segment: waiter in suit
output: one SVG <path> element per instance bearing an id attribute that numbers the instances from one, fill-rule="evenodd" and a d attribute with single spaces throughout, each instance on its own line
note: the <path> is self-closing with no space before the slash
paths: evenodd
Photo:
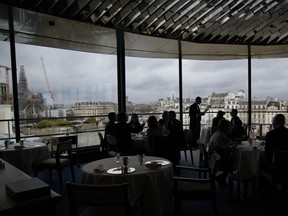
<path id="1" fill-rule="evenodd" d="M 197 96 L 194 103 L 190 106 L 189 112 L 190 122 L 189 128 L 192 132 L 192 146 L 197 148 L 198 147 L 197 142 L 200 136 L 201 124 L 201 116 L 206 114 L 205 113 L 208 111 L 208 106 L 203 113 L 202 111 L 201 113 L 199 106 L 201 104 L 202 100 L 202 98 L 198 96 Z"/>

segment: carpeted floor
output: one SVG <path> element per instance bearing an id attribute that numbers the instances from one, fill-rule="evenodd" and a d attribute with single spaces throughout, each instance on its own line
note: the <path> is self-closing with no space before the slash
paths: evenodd
<path id="1" fill-rule="evenodd" d="M 244 201 L 238 198 L 235 193 L 231 200 L 228 196 L 228 188 L 222 188 L 217 186 L 217 194 L 218 216 L 253 216 L 272 216 L 288 216 L 288 194 L 284 195 L 277 191 L 277 192 L 273 194 L 265 195 L 260 196 L 258 192 L 255 197 L 250 193 L 248 193 L 248 198 Z M 211 202 L 205 201 L 193 201 L 182 202 L 181 211 L 181 216 L 199 216 L 208 216 L 212 215 L 212 209 Z M 68 206 L 68 202 L 65 187 L 62 191 L 60 188 L 56 172 L 55 171 L 52 181 L 51 185 L 52 189 L 62 195 L 63 195 L 63 199 L 57 206 L 57 215 L 62 216 L 69 216 Z M 197 166 L 199 152 L 196 149 L 193 153 L 194 164 L 192 165 L 191 159 L 188 155 L 188 161 L 182 160 L 180 162 L 181 164 L 186 165 L 193 166 Z M 76 181 L 79 182 L 80 178 L 81 167 L 89 161 L 82 162 L 79 167 L 75 166 Z M 72 179 L 70 174 L 69 169 L 64 170 L 64 182 L 71 181 Z M 170 216 L 174 215 L 174 210 L 172 205 L 170 208 L 165 209 L 165 216 Z M 48 179 L 47 173 L 43 172 L 44 173 L 39 173 L 38 177 L 43 180 Z M 96 158 L 90 157 L 94 160 Z M 235 185 L 235 192 L 236 190 L 236 183 Z M 182 157 L 184 160 L 184 155 Z"/>

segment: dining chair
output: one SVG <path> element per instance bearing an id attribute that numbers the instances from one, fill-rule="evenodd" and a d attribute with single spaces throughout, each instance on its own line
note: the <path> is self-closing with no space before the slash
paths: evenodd
<path id="1" fill-rule="evenodd" d="M 107 152 L 107 146 L 105 145 L 105 141 L 103 136 L 101 132 L 98 132 L 98 136 L 100 141 L 100 154 L 101 152 L 102 156 L 105 156 Z"/>
<path id="2" fill-rule="evenodd" d="M 118 151 L 117 150 L 117 141 L 115 136 L 108 134 L 106 135 L 107 139 L 107 151 L 109 156 L 115 156 Z"/>
<path id="3" fill-rule="evenodd" d="M 208 168 L 209 166 L 209 162 L 207 149 L 205 144 L 203 143 L 198 143 L 199 151 L 199 165 L 197 165 L 201 168 Z M 200 178 L 203 173 L 203 177 L 206 178 L 207 174 L 207 172 L 203 172 L 199 171 L 198 174 Z"/>
<path id="4" fill-rule="evenodd" d="M 277 188 L 277 186 L 281 186 L 282 187 L 282 191 L 283 193 L 287 192 L 288 182 L 288 173 L 287 169 L 288 159 L 288 151 L 276 151 L 278 152 L 274 152 L 272 160 L 272 165 L 264 169 L 260 167 L 260 174 L 259 179 L 261 192 L 265 189 L 270 188 L 275 192 Z"/>
<path id="5" fill-rule="evenodd" d="M 58 142 L 57 141 L 57 145 L 56 150 L 54 155 L 49 157 L 49 158 L 39 161 L 35 162 L 32 164 L 32 168 L 34 172 L 34 175 L 37 176 L 39 170 L 49 170 L 49 178 L 50 184 L 52 181 L 52 170 L 57 170 L 58 174 L 59 181 L 61 189 L 63 188 L 62 171 L 65 167 L 70 167 L 71 174 L 73 182 L 75 182 L 75 178 L 74 171 L 72 156 L 71 152 L 72 146 L 72 140 L 66 140 L 68 141 Z M 65 156 L 62 155 L 64 154 Z"/>
<path id="6" fill-rule="evenodd" d="M 124 216 L 140 215 L 140 209 L 132 208 L 131 204 L 129 200 L 129 195 L 128 191 L 129 187 L 128 183 L 117 184 L 101 185 L 93 185 L 89 184 L 75 183 L 67 182 L 66 185 L 69 206 L 70 216 L 89 216 L 95 215 L 100 216 L 104 215 L 107 216 L 111 215 Z"/>
<path id="7" fill-rule="evenodd" d="M 217 214 L 216 191 L 215 178 L 218 168 L 219 162 L 221 157 L 218 153 L 214 152 L 211 157 L 208 168 L 204 168 L 185 166 L 180 165 L 176 166 L 176 169 L 180 169 L 178 170 L 179 176 L 175 176 L 172 178 L 174 182 L 174 205 L 175 215 L 177 216 L 181 215 L 181 201 L 188 201 L 192 200 L 197 201 L 211 201 L 212 203 L 213 215 L 216 216 Z M 199 171 L 208 173 L 208 178 L 199 178 L 187 177 L 187 173 L 184 177 L 183 171 L 199 172 Z"/>
<path id="8" fill-rule="evenodd" d="M 187 150 L 190 153 L 191 163 L 194 164 L 193 155 L 192 138 L 192 131 L 189 129 L 184 129 L 185 141 L 185 145 L 180 148 L 181 149 L 179 150 L 184 152 L 185 159 L 187 162 Z"/>

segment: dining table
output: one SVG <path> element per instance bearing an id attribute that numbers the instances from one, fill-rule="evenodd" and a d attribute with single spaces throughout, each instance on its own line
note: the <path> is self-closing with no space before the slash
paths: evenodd
<path id="1" fill-rule="evenodd" d="M 129 184 L 129 193 L 130 201 L 133 205 L 139 201 L 143 209 L 144 216 L 163 216 L 165 207 L 171 206 L 172 202 L 172 191 L 173 185 L 172 181 L 173 171 L 173 165 L 169 160 L 159 157 L 145 156 L 141 155 L 141 159 L 143 159 L 143 163 L 141 165 L 139 162 L 138 156 L 128 156 L 129 160 L 128 168 L 127 172 L 123 172 L 123 160 L 116 162 L 114 157 L 94 161 L 87 164 L 82 167 L 80 182 L 86 184 L 104 185 L 109 184 L 117 184 L 125 182 Z M 160 163 L 161 167 L 148 168 L 145 164 Z"/>
<path id="2" fill-rule="evenodd" d="M 1 163 L 0 170 L 0 216 L 8 216 L 25 215 L 34 216 L 38 215 L 45 216 L 56 216 L 57 214 L 56 208 L 57 204 L 59 204 L 63 197 L 59 194 L 52 190 L 50 190 L 50 195 L 38 196 L 34 198 L 30 198 L 26 197 L 25 200 L 15 200 L 15 197 L 11 196 L 6 190 L 6 184 L 21 181 L 25 181 L 33 178 L 32 177 L 23 172 L 19 169 L 14 166 L 7 161 L 0 158 L 0 165 Z M 19 190 L 23 190 L 27 184 L 23 184 L 21 188 L 19 186 Z"/>
<path id="3" fill-rule="evenodd" d="M 199 141 L 201 142 L 199 143 L 204 143 L 206 146 L 208 142 L 209 143 L 210 136 L 210 132 L 211 128 L 207 127 L 201 127 L 200 136 Z"/>
<path id="4" fill-rule="evenodd" d="M 255 140 L 250 145 L 249 141 L 242 141 L 236 148 L 234 152 L 234 165 L 238 172 L 243 175 L 253 175 L 257 177 L 258 176 L 259 166 L 259 161 L 260 157 L 264 154 L 265 148 L 265 142 L 260 140 Z"/>
<path id="5" fill-rule="evenodd" d="M 7 146 L 9 147 L 1 146 L 0 149 L 0 157 L 27 174 L 31 176 L 33 176 L 32 164 L 35 162 L 45 159 L 50 157 L 50 152 L 46 144 L 41 142 L 29 141 L 24 143 L 22 147 L 19 143 L 14 143 Z"/>

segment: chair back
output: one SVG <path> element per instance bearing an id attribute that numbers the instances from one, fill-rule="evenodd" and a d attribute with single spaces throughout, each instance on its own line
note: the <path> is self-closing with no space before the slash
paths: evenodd
<path id="1" fill-rule="evenodd" d="M 81 212 L 87 214 L 94 212 L 94 215 L 112 215 L 114 214 L 118 216 L 127 216 L 131 214 L 131 207 L 129 199 L 128 188 L 128 183 L 107 185 L 93 185 L 67 182 L 66 185 L 67 192 L 70 212 L 70 216 L 80 216 Z"/>
<path id="2" fill-rule="evenodd" d="M 98 132 L 98 136 L 100 141 L 100 150 L 103 151 L 105 147 L 104 138 L 101 132 Z"/>
<path id="3" fill-rule="evenodd" d="M 192 147 L 192 130 L 188 129 L 184 129 L 184 133 L 186 144 Z"/>
<path id="4" fill-rule="evenodd" d="M 219 164 L 221 157 L 219 153 L 215 152 L 213 152 L 209 161 L 210 177 L 211 180 L 215 180 L 216 175 L 218 170 Z"/>
<path id="5" fill-rule="evenodd" d="M 208 167 L 208 154 L 206 146 L 204 143 L 200 143 L 198 144 L 199 150 L 199 166 L 202 167 Z"/>
<path id="6" fill-rule="evenodd" d="M 106 136 L 107 139 L 108 151 L 109 155 L 110 154 L 112 153 L 109 153 L 110 152 L 112 151 L 113 152 L 116 154 L 117 151 L 118 153 L 117 141 L 115 136 L 108 134 Z"/>
<path id="7" fill-rule="evenodd" d="M 72 139 L 69 139 L 71 140 L 67 140 L 62 142 L 57 142 L 57 145 L 55 153 L 55 158 L 58 159 L 62 157 L 63 156 L 67 157 L 72 160 L 71 152 L 72 150 Z"/>
<path id="8" fill-rule="evenodd" d="M 98 136 L 100 141 L 100 146 L 103 146 L 104 140 L 104 138 L 101 132 L 98 132 Z"/>

